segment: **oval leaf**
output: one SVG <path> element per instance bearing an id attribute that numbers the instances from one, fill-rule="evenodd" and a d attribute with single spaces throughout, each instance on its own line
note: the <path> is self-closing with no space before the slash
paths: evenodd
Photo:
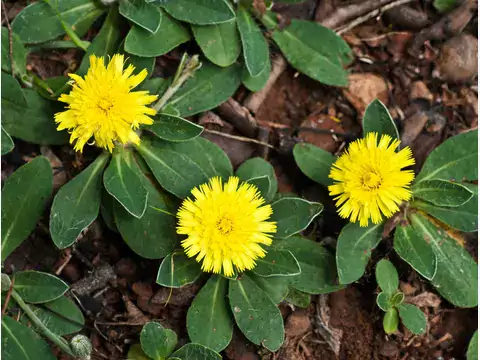
<path id="1" fill-rule="evenodd" d="M 427 325 L 427 320 L 424 313 L 416 306 L 408 303 L 404 303 L 397 306 L 399 313 L 400 318 L 404 326 L 413 333 L 417 335 L 425 334 Z"/>
<path id="2" fill-rule="evenodd" d="M 397 291 L 399 284 L 399 280 L 397 271 L 393 264 L 389 260 L 383 259 L 377 263 L 375 272 L 376 278 L 377 283 L 384 293 L 392 295 Z"/>
<path id="3" fill-rule="evenodd" d="M 229 4 L 224 0 L 177 0 L 175 1 L 169 1 L 162 5 L 167 12 L 175 18 L 179 20 L 198 25 L 208 25 L 226 22 L 234 19 L 235 15 Z"/>
<path id="4" fill-rule="evenodd" d="M 381 292 L 377 295 L 376 302 L 379 308 L 385 312 L 387 312 L 392 306 L 389 300 L 390 300 L 390 295 L 384 292 Z"/>
<path id="5" fill-rule="evenodd" d="M 413 194 L 414 198 L 419 198 L 433 204 L 433 205 L 447 207 L 457 207 L 462 205 L 469 201 L 474 195 L 465 187 L 460 184 L 442 180 L 427 180 L 416 184 L 413 188 Z"/>
<path id="6" fill-rule="evenodd" d="M 270 76 L 272 68 L 270 58 L 266 65 L 266 66 L 258 76 L 252 77 L 249 73 L 245 67 L 243 73 L 244 73 L 242 81 L 243 85 L 249 90 L 253 92 L 259 91 L 264 88 Z"/>
<path id="7" fill-rule="evenodd" d="M 322 185 L 327 186 L 332 184 L 332 181 L 329 177 L 330 170 L 336 158 L 330 153 L 314 145 L 306 143 L 299 143 L 294 146 L 293 152 L 294 158 L 298 166 L 303 173 L 312 180 Z"/>
<path id="8" fill-rule="evenodd" d="M 1 147 L 1 155 L 4 155 L 12 151 L 14 147 L 14 144 L 12 139 L 8 133 L 7 133 L 3 127 L 1 127 L 1 139 L 0 143 Z"/>
<path id="9" fill-rule="evenodd" d="M 227 292 L 228 280 L 220 275 L 212 275 L 207 282 L 196 296 L 188 310 L 187 317 L 187 326 L 188 334 L 192 342 L 198 343 L 206 346 L 217 352 L 221 351 L 228 346 L 231 340 L 233 331 L 233 326 L 227 302 Z"/>
<path id="10" fill-rule="evenodd" d="M 140 338 L 142 350 L 150 357 L 155 360 L 163 360 L 168 358 L 175 348 L 177 344 L 177 336 L 175 332 L 169 329 L 164 328 L 160 323 L 154 322 L 149 322 L 144 325 L 140 334 Z"/>
<path id="11" fill-rule="evenodd" d="M 109 153 L 103 153 L 90 165 L 78 175 L 60 189 L 54 199 L 50 215 L 50 231 L 52 239 L 59 249 L 63 249 L 73 244 L 80 233 L 90 225 L 97 217 L 99 212 L 100 206 L 102 186 L 102 174 L 109 157 Z"/>
<path id="12" fill-rule="evenodd" d="M 178 142 L 187 141 L 195 138 L 203 132 L 204 128 L 201 126 L 177 116 L 174 116 L 166 114 L 160 114 L 154 117 L 154 123 L 146 128 L 146 129 L 162 139 L 169 141 Z"/>
<path id="13" fill-rule="evenodd" d="M 14 70 L 16 74 L 22 75 L 26 74 L 26 63 L 27 53 L 25 48 L 22 42 L 19 37 L 16 33 L 12 31 L 11 38 L 12 36 L 12 49 L 11 53 L 13 58 Z M 3 26 L 1 29 L 1 69 L 9 73 L 12 73 L 11 61 L 10 52 L 10 41 L 9 30 Z M 3 84 L 3 78 L 2 80 L 2 86 Z M 2 93 L 3 96 L 3 90 Z"/>
<path id="14" fill-rule="evenodd" d="M 398 328 L 399 319 L 398 314 L 398 312 L 396 308 L 390 308 L 386 313 L 384 316 L 383 321 L 383 327 L 386 334 L 390 335 L 396 332 Z"/>
<path id="15" fill-rule="evenodd" d="M 279 349 L 283 343 L 284 339 L 284 335 L 283 318 L 277 306 L 263 290 L 252 280 L 244 275 L 241 279 L 229 281 L 229 292 L 230 306 L 237 325 L 245 336 L 252 342 L 257 345 L 262 345 L 271 351 L 275 351 Z"/>
<path id="16" fill-rule="evenodd" d="M 263 258 L 258 258 L 256 261 L 256 266 L 252 271 L 256 274 L 260 276 L 266 277 L 277 276 L 288 276 L 297 275 L 301 273 L 300 267 L 297 261 L 291 252 L 287 250 L 280 250 L 272 248 L 268 248 L 266 256 Z"/>
<path id="17" fill-rule="evenodd" d="M 399 139 L 400 137 L 396 126 L 388 110 L 384 104 L 376 98 L 374 101 L 369 104 L 365 111 L 362 124 L 364 137 L 370 132 L 379 133 L 378 140 L 383 134 L 390 135 L 394 139 Z"/>
<path id="18" fill-rule="evenodd" d="M 469 343 L 468 350 L 466 356 L 467 356 L 467 360 L 477 360 L 478 358 L 478 330 L 476 330 Z"/>
<path id="19" fill-rule="evenodd" d="M 202 273 L 200 264 L 193 258 L 189 258 L 181 251 L 166 256 L 163 260 L 158 271 L 156 282 L 163 286 L 174 288 L 178 288 L 195 282 Z"/>
<path id="20" fill-rule="evenodd" d="M 135 344 L 130 347 L 130 348 L 128 352 L 127 359 L 128 360 L 151 360 L 151 358 L 144 353 L 140 344 Z M 170 360 L 172 359 L 171 357 Z"/>
<path id="21" fill-rule="evenodd" d="M 14 290 L 22 297 L 25 302 L 36 304 L 50 302 L 62 296 L 69 288 L 67 284 L 55 276 L 47 273 L 35 271 L 24 271 L 15 273 Z"/>
<path id="22" fill-rule="evenodd" d="M 120 0 L 119 3 L 119 10 L 120 14 L 142 28 L 154 34 L 159 28 L 161 23 L 162 18 L 162 14 L 161 9 L 157 6 L 153 4 L 149 3 L 144 0 Z"/>
<path id="23" fill-rule="evenodd" d="M 185 345 L 178 350 L 174 353 L 172 355 L 169 359 L 170 360 L 218 360 L 222 359 L 221 355 L 217 353 L 211 349 L 200 344 L 190 343 Z"/>
<path id="24" fill-rule="evenodd" d="M 36 224 L 43 212 L 46 204 L 52 192 L 53 182 L 53 176 L 51 167 L 49 161 L 43 156 L 39 156 L 15 171 L 5 182 L 2 192 L 1 202 L 2 206 L 1 213 L 1 257 L 3 262 L 22 242 L 34 229 Z"/>
<path id="25" fill-rule="evenodd" d="M 286 296 L 289 291 L 289 277 L 281 276 L 277 276 L 265 278 L 265 277 L 255 275 L 255 274 L 250 272 L 243 275 L 249 277 L 270 297 L 275 304 L 278 304 L 285 299 Z"/>
<path id="26" fill-rule="evenodd" d="M 338 238 L 336 256 L 336 260 L 340 284 L 349 284 L 361 278 L 365 270 L 365 268 L 370 258 L 371 253 L 382 239 L 383 226 L 380 224 L 371 224 L 366 227 L 361 227 L 355 223 L 348 223 L 342 230 Z"/>
<path id="27" fill-rule="evenodd" d="M 288 287 L 288 293 L 285 298 L 285 301 L 297 307 L 304 308 L 308 308 L 310 304 L 311 300 L 311 295 L 298 290 L 292 287 Z"/>
<path id="28" fill-rule="evenodd" d="M 267 176 L 270 181 L 270 187 L 267 194 L 263 194 L 266 202 L 270 202 L 274 197 L 277 192 L 278 188 L 278 184 L 273 166 L 270 163 L 259 157 L 249 159 L 240 165 L 235 174 L 240 180 L 247 181 L 265 176 Z"/>

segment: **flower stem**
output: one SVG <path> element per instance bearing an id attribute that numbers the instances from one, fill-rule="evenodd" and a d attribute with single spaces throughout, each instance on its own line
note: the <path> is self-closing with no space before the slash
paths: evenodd
<path id="1" fill-rule="evenodd" d="M 11 296 L 17 303 L 20 307 L 27 315 L 35 326 L 43 335 L 51 340 L 55 344 L 63 351 L 70 356 L 74 356 L 74 355 L 67 342 L 62 338 L 58 336 L 49 330 L 41 321 L 27 304 L 23 300 L 19 294 L 13 289 L 12 290 Z"/>
<path id="2" fill-rule="evenodd" d="M 198 55 L 194 55 L 189 59 L 186 58 L 187 54 L 183 57 L 175 75 L 172 83 L 166 91 L 158 101 L 152 108 L 158 112 L 165 106 L 172 96 L 176 93 L 186 80 L 190 77 L 201 67 L 201 63 Z"/>

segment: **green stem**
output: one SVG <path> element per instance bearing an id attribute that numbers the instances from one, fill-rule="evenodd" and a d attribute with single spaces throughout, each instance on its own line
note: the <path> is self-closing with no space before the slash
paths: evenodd
<path id="1" fill-rule="evenodd" d="M 179 89 L 187 79 L 193 75 L 201 66 L 198 55 L 194 55 L 191 59 L 185 61 L 185 55 L 184 55 L 172 83 L 166 91 L 158 101 L 153 107 L 158 113 L 167 103 L 171 98 Z"/>
<path id="2" fill-rule="evenodd" d="M 51 340 L 55 344 L 63 351 L 67 354 L 71 356 L 75 356 L 70 348 L 70 347 L 66 341 L 49 330 L 41 321 L 31 309 L 23 300 L 19 294 L 13 289 L 11 295 L 20 307 L 27 315 L 30 319 L 34 325 L 43 335 Z"/>

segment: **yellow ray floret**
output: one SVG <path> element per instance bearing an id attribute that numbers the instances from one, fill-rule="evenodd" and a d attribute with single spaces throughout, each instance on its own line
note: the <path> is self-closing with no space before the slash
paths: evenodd
<path id="1" fill-rule="evenodd" d="M 398 211 L 401 203 L 410 199 L 411 195 L 410 185 L 414 179 L 414 174 L 412 170 L 402 170 L 404 168 L 415 164 L 410 147 L 407 147 L 398 152 L 396 150 L 400 142 L 387 135 L 382 135 L 378 143 L 377 133 L 368 133 L 366 137 L 353 142 L 345 153 L 335 161 L 328 176 L 334 180 L 334 184 L 328 187 L 331 195 L 335 197 L 339 215 L 343 218 L 350 218 L 351 222 L 360 222 L 360 226 L 368 226 L 369 219 L 376 224 L 382 222 L 382 215 L 388 218 Z"/>
<path id="2" fill-rule="evenodd" d="M 124 70 L 124 55 L 115 54 L 106 67 L 103 57 L 90 56 L 90 66 L 84 78 L 74 74 L 68 74 L 73 80 L 73 87 L 69 94 L 62 94 L 58 100 L 68 104 L 66 111 L 55 114 L 55 122 L 59 124 L 57 128 L 58 132 L 67 128 L 71 134 L 70 143 L 75 142 L 74 150 L 81 152 L 85 144 L 93 138 L 96 146 L 107 149 L 112 153 L 115 141 L 124 144 L 131 142 L 137 144 L 141 141 L 135 131 L 142 124 L 150 125 L 154 121 L 147 115 L 155 115 L 156 111 L 146 106 L 157 99 L 157 95 L 149 95 L 148 91 L 140 91 L 132 92 L 131 90 L 140 84 L 147 77 L 147 70 L 143 70 L 136 75 L 132 75 L 136 67 L 130 65 Z"/>
<path id="3" fill-rule="evenodd" d="M 206 272 L 221 273 L 227 276 L 233 276 L 235 269 L 240 272 L 253 269 L 256 265 L 255 260 L 266 255 L 264 247 L 271 244 L 273 235 L 276 231 L 276 223 L 268 220 L 272 214 L 272 209 L 270 205 L 264 205 L 264 200 L 255 186 L 247 183 L 240 183 L 239 178 L 231 177 L 224 185 L 219 177 L 214 177 L 207 183 L 192 190 L 193 199 L 187 197 L 177 214 L 179 221 L 177 232 L 188 237 L 181 243 L 188 257 L 196 257 L 196 261 L 202 264 L 202 270 Z"/>

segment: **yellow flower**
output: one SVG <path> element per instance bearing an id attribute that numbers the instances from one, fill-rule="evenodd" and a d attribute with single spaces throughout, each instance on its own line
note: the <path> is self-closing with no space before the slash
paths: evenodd
<path id="1" fill-rule="evenodd" d="M 254 269 L 256 258 L 262 258 L 266 255 L 266 251 L 261 245 L 269 246 L 272 241 L 272 236 L 276 231 L 276 223 L 267 221 L 273 213 L 270 205 L 264 205 L 264 200 L 255 186 L 247 183 L 239 183 L 239 177 L 230 177 L 227 183 L 223 184 L 219 177 L 214 177 L 207 183 L 195 188 L 191 192 L 195 199 L 186 198 L 177 214 L 179 220 L 178 233 L 189 237 L 182 241 L 182 245 L 188 258 L 196 256 L 196 261 L 202 264 L 202 270 L 206 272 L 222 273 L 227 276 L 234 276 L 234 265 L 239 272 Z"/>
<path id="2" fill-rule="evenodd" d="M 329 186 L 330 195 L 335 197 L 336 205 L 339 209 L 339 215 L 343 218 L 350 218 L 351 223 L 360 220 L 360 226 L 367 226 L 370 218 L 375 225 L 382 221 L 382 213 L 387 219 L 399 210 L 399 204 L 410 199 L 411 193 L 409 186 L 414 178 L 413 170 L 401 170 L 414 164 L 411 149 L 407 147 L 398 152 L 396 150 L 400 142 L 387 135 L 382 135 L 378 143 L 376 133 L 368 133 L 366 137 L 353 142 L 345 153 L 336 160 L 331 169 L 329 176 L 335 181 L 333 185 Z"/>
<path id="3" fill-rule="evenodd" d="M 57 128 L 58 132 L 67 128 L 71 132 L 70 143 L 76 141 L 74 149 L 81 152 L 85 144 L 93 137 L 95 144 L 99 147 L 107 149 L 111 152 L 116 141 L 124 144 L 131 142 L 138 144 L 140 139 L 134 130 L 142 124 L 150 125 L 154 121 L 146 115 L 155 115 L 156 111 L 146 106 L 156 100 L 157 95 L 149 95 L 147 91 L 130 92 L 131 90 L 140 84 L 147 76 L 147 69 L 142 70 L 139 74 L 132 76 L 135 66 L 129 65 L 124 71 L 124 55 L 115 54 L 106 67 L 103 57 L 90 56 L 90 66 L 84 79 L 76 74 L 68 74 L 73 80 L 73 88 L 69 94 L 62 94 L 58 100 L 68 104 L 68 110 L 55 114 L 55 122 L 59 124 Z"/>

